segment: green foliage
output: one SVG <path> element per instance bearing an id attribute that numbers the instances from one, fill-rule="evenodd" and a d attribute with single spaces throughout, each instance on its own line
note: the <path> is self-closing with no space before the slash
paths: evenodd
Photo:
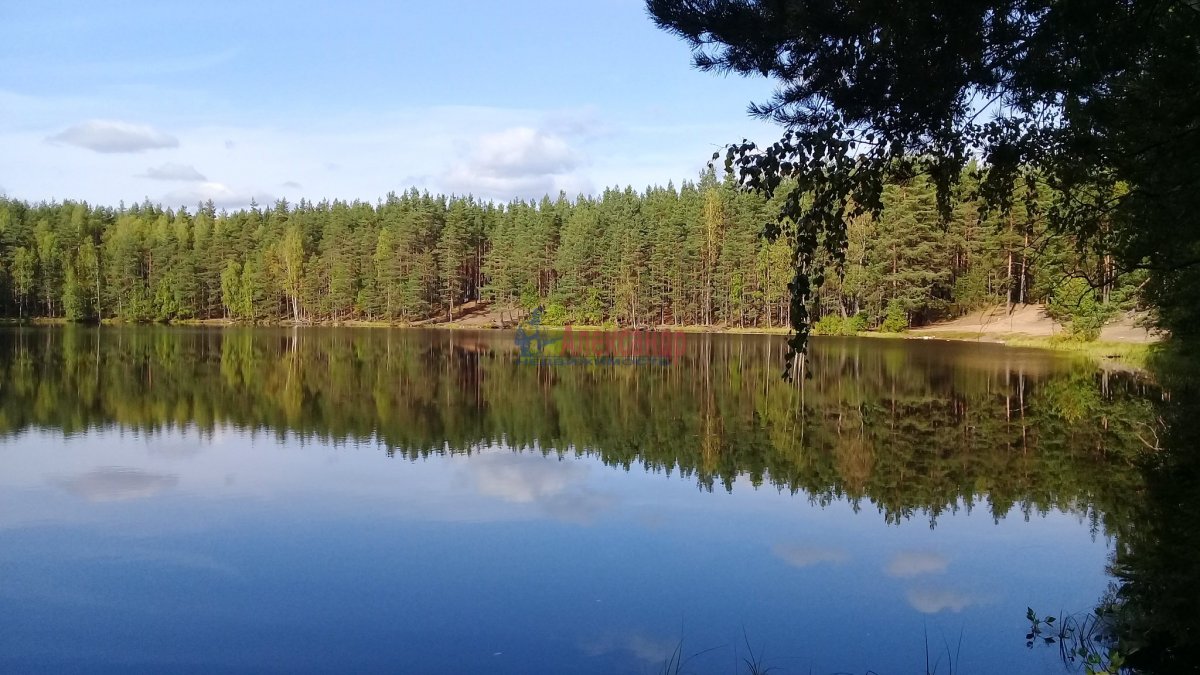
<path id="1" fill-rule="evenodd" d="M 846 322 L 838 315 L 831 314 L 823 317 L 814 323 L 812 327 L 812 335 L 843 335 L 846 327 Z"/>
<path id="2" fill-rule="evenodd" d="M 1026 636 L 1026 647 L 1049 646 L 1058 648 L 1066 666 L 1081 662 L 1085 675 L 1119 675 L 1125 671 L 1126 657 L 1117 647 L 1118 637 L 1115 633 L 1112 617 L 1118 610 L 1114 603 L 1108 602 L 1090 613 L 1078 615 L 1040 616 L 1031 608 L 1027 608 L 1026 618 L 1030 623 L 1030 629 Z"/>
<path id="3" fill-rule="evenodd" d="M 846 322 L 847 329 L 849 334 L 856 334 L 868 330 L 869 326 L 869 321 L 865 312 L 860 312 L 848 318 Z"/>
<path id="4" fill-rule="evenodd" d="M 816 335 L 839 336 L 852 336 L 869 329 L 867 314 L 861 312 L 852 316 L 844 317 L 833 314 L 825 315 L 815 322 L 812 328 L 812 334 Z"/>
<path id="5" fill-rule="evenodd" d="M 19 316 L 23 316 L 25 304 L 34 287 L 36 258 L 28 249 L 22 246 L 17 246 L 13 252 L 11 266 L 11 274 L 14 293 L 18 303 Z"/>
<path id="6" fill-rule="evenodd" d="M 880 327 L 881 332 L 895 333 L 903 331 L 909 327 L 909 321 L 907 313 L 904 308 L 902 301 L 894 299 L 888 303 L 886 315 Z"/>
<path id="7" fill-rule="evenodd" d="M 781 139 L 765 148 L 744 140 L 725 148 L 724 166 L 743 186 L 777 199 L 777 220 L 768 233 L 776 237 L 793 224 L 800 235 L 789 239 L 798 271 L 792 285 L 794 349 L 802 352 L 810 318 L 806 308 L 819 294 L 824 266 L 841 266 L 854 252 L 847 225 L 859 216 L 884 217 L 897 207 L 895 189 L 922 174 L 936 187 L 934 200 L 904 207 L 937 210 L 943 223 L 953 219 L 963 198 L 979 199 L 986 215 L 1002 219 L 1012 239 L 1030 247 L 1032 226 L 1043 219 L 1058 239 L 1065 233 L 1102 259 L 1094 285 L 1107 287 L 1124 272 L 1144 271 L 1147 297 L 1158 305 L 1160 322 L 1179 336 L 1200 336 L 1200 178 L 1198 116 L 1200 105 L 1200 13 L 1195 2 L 1063 1 L 975 2 L 936 0 L 918 3 L 710 0 L 646 0 L 648 12 L 659 27 L 687 41 L 698 69 L 774 79 L 776 94 L 750 111 L 787 128 Z M 958 288 L 964 307 L 976 306 L 1002 282 L 979 269 L 961 283 L 940 273 L 946 268 L 922 267 L 915 273 L 892 271 L 896 296 L 915 314 L 916 289 L 949 283 Z M 1012 302 L 1022 302 L 1032 279 L 1024 258 L 1014 259 L 1010 246 L 1004 289 Z M 900 251 L 923 257 L 942 243 L 907 232 L 910 223 L 903 217 L 892 224 L 892 235 L 907 243 Z M 971 157 L 980 157 L 980 165 L 965 173 Z"/>
<path id="8" fill-rule="evenodd" d="M 63 289 L 62 303 L 64 310 L 64 317 L 69 321 L 79 321 L 86 318 L 87 312 L 86 290 L 80 284 L 73 266 L 67 268 Z"/>
<path id="9" fill-rule="evenodd" d="M 1097 292 L 1084 279 L 1072 278 L 1060 285 L 1046 307 L 1047 313 L 1061 323 L 1066 324 L 1071 336 L 1088 342 L 1098 339 L 1102 328 L 1114 315 L 1116 308 L 1114 304 L 1107 303 L 1097 296 Z"/>
<path id="10" fill-rule="evenodd" d="M 242 274 L 240 262 L 231 260 L 226 265 L 221 274 L 221 293 L 222 303 L 228 316 L 236 318 L 243 318 L 246 313 L 242 302 L 241 279 Z"/>
<path id="11" fill-rule="evenodd" d="M 953 290 L 953 295 L 957 308 L 964 313 L 987 307 L 996 301 L 995 295 L 989 291 L 991 272 L 986 266 L 976 265 L 971 267 L 955 280 Z"/>
<path id="12" fill-rule="evenodd" d="M 709 173 L 679 187 L 608 190 L 597 196 L 496 205 L 409 191 L 376 204 L 288 202 L 219 214 L 204 205 L 194 215 L 145 204 L 117 211 L 68 202 L 35 205 L 0 199 L 6 226 L 0 245 L 6 292 L 0 292 L 0 314 L 62 316 L 77 320 L 164 321 L 225 318 L 244 322 L 457 319 L 464 304 L 479 300 L 503 307 L 548 308 L 555 323 L 630 325 L 704 325 L 771 328 L 788 325 L 795 311 L 788 287 L 795 277 L 790 230 L 773 241 L 761 236 L 762 224 L 778 205 Z M 935 186 L 925 178 L 908 178 L 884 190 L 889 207 L 879 218 L 860 216 L 847 224 L 849 254 L 840 269 L 831 259 L 806 311 L 822 322 L 817 332 L 848 335 L 883 322 L 890 302 L 899 301 L 913 323 L 922 324 L 976 305 L 1039 300 L 1052 293 L 1065 271 L 1095 267 L 1096 257 L 1065 242 L 1033 247 L 1046 234 L 1044 222 L 1025 226 L 996 218 L 980 220 L 978 204 L 963 206 L 948 223 L 937 220 Z M 1115 302 L 1131 307 L 1138 278 L 1107 284 L 1106 293 Z"/>
<path id="13" fill-rule="evenodd" d="M 565 307 L 557 303 L 552 303 L 545 307 L 542 317 L 542 324 L 557 326 L 566 324 L 569 319 L 569 314 Z"/>

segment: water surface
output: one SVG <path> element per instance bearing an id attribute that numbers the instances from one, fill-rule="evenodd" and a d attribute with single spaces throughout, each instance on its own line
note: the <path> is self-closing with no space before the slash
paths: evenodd
<path id="1" fill-rule="evenodd" d="M 1088 362 L 1049 353 L 951 342 L 818 339 L 798 381 L 782 382 L 783 338 L 689 335 L 686 353 L 668 366 L 547 367 L 520 363 L 511 333 L 332 329 L 49 328 L 0 330 L 0 670 L 162 670 L 655 673 L 680 645 L 690 673 L 733 673 L 749 647 L 778 673 L 913 673 L 940 659 L 939 671 L 990 673 L 1063 671 L 1056 649 L 1027 650 L 1025 609 L 1087 611 L 1110 585 L 1108 558 L 1128 529 L 1139 477 L 1131 468 L 1158 393 L 1136 377 L 1102 372 Z"/>

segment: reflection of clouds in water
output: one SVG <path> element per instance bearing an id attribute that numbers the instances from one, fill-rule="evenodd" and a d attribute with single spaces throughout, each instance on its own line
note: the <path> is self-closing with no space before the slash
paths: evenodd
<path id="1" fill-rule="evenodd" d="M 902 551 L 894 555 L 885 568 L 885 572 L 891 577 L 902 578 L 909 578 L 926 574 L 934 574 L 943 572 L 947 569 L 949 561 L 941 554 L 931 551 Z"/>
<path id="2" fill-rule="evenodd" d="M 514 453 L 489 453 L 471 456 L 464 465 L 466 473 L 480 495 L 498 498 L 509 503 L 534 505 L 548 515 L 565 521 L 585 523 L 592 521 L 596 515 L 610 507 L 614 501 L 611 495 L 597 492 L 585 484 L 589 468 L 581 463 L 546 456 Z"/>
<path id="3" fill-rule="evenodd" d="M 678 639 L 674 640 L 655 638 L 640 634 L 633 634 L 622 636 L 609 636 L 592 639 L 581 645 L 582 651 L 589 656 L 598 656 L 615 652 L 627 652 L 637 659 L 646 663 L 657 664 L 663 663 L 668 660 L 675 651 L 679 643 Z"/>
<path id="4" fill-rule="evenodd" d="M 149 497 L 175 486 L 179 482 L 175 475 L 149 473 L 137 469 L 118 467 L 100 467 L 74 478 L 54 481 L 69 493 L 92 502 L 104 502 L 128 500 Z"/>
<path id="5" fill-rule="evenodd" d="M 919 612 L 927 614 L 935 614 L 947 611 L 957 613 L 969 607 L 983 604 L 987 599 L 977 593 L 941 586 L 921 586 L 907 590 L 906 598 L 910 606 Z M 902 551 L 895 554 L 884 568 L 887 575 L 896 578 L 912 578 L 917 576 L 944 573 L 950 563 L 945 556 L 933 551 L 918 551 Z"/>
<path id="6" fill-rule="evenodd" d="M 509 453 L 488 453 L 469 458 L 467 468 L 480 494 L 499 498 L 511 503 L 532 503 L 561 493 L 573 484 L 585 479 L 587 469 L 583 465 L 550 457 Z"/>
<path id="7" fill-rule="evenodd" d="M 820 564 L 839 564 L 848 561 L 850 557 L 846 550 L 833 547 L 806 546 L 796 545 L 777 545 L 772 548 L 774 554 L 792 566 L 803 568 Z"/>
<path id="8" fill-rule="evenodd" d="M 935 614 L 945 611 L 960 612 L 968 607 L 983 604 L 985 599 L 973 593 L 947 588 L 926 587 L 910 589 L 907 593 L 906 597 L 910 605 L 919 612 L 930 614 Z"/>

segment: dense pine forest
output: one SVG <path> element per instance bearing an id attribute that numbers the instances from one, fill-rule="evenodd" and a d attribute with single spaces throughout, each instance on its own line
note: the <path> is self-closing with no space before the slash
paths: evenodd
<path id="1" fill-rule="evenodd" d="M 432 195 L 412 190 L 376 202 L 304 201 L 220 212 L 210 203 L 192 211 L 147 203 L 112 208 L 71 201 L 33 204 L 0 198 L 0 313 L 13 318 L 60 317 L 73 321 L 114 320 L 136 322 L 227 319 L 245 322 L 413 321 L 430 318 L 454 319 L 462 304 L 482 300 L 501 306 L 545 307 L 546 322 L 629 326 L 692 325 L 763 328 L 787 326 L 794 264 L 790 234 L 768 243 L 761 230 L 779 209 L 759 194 L 742 191 L 710 172 L 696 181 L 638 191 L 610 189 L 597 196 L 496 204 L 467 197 Z M 874 328 L 894 330 L 999 304 L 1049 302 L 1086 334 L 1119 308 L 1129 306 L 1136 279 L 1116 279 L 1109 261 L 1047 231 L 1042 215 L 1046 198 L 1028 194 L 1007 214 L 981 213 L 978 202 L 962 198 L 948 223 L 938 217 L 935 188 L 926 178 L 886 185 L 882 215 L 847 222 L 848 250 L 844 270 L 826 269 L 813 300 L 816 332 L 837 333 Z M 962 195 L 971 194 L 970 178 L 963 178 Z"/>

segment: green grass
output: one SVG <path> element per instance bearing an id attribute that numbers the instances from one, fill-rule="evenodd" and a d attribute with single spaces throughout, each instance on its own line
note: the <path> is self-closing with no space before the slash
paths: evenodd
<path id="1" fill-rule="evenodd" d="M 1029 347 L 1084 354 L 1098 358 L 1116 360 L 1140 366 L 1145 366 L 1152 351 L 1158 347 L 1158 343 L 1143 343 L 1096 341 L 1086 341 L 1056 337 L 1035 337 L 1017 336 L 1003 340 L 1008 346 Z"/>

